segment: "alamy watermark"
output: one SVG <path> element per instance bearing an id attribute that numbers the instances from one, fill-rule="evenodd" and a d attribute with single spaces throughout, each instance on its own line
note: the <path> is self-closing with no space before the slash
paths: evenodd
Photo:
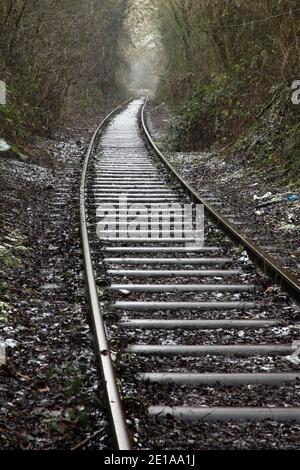
<path id="1" fill-rule="evenodd" d="M 0 80 L 0 105 L 6 105 L 6 86 L 4 81 Z"/>
<path id="2" fill-rule="evenodd" d="M 299 105 L 300 103 L 300 80 L 296 80 L 292 83 L 291 88 L 291 89 L 295 91 L 293 93 L 291 99 L 293 104 L 295 105 Z"/>
<path id="3" fill-rule="evenodd" d="M 187 246 L 196 246 L 201 247 L 204 243 L 204 206 L 200 204 L 161 203 L 157 204 L 153 203 L 149 204 L 137 203 L 132 204 L 128 203 L 127 195 L 121 195 L 117 203 L 101 203 L 97 208 L 97 216 L 100 220 L 97 224 L 97 234 L 98 238 L 103 240 L 116 239 L 146 239 L 153 240 L 158 239 L 167 241 L 171 240 L 183 242 Z"/>
<path id="4" fill-rule="evenodd" d="M 4 365 L 6 362 L 6 344 L 0 340 L 0 365 Z"/>

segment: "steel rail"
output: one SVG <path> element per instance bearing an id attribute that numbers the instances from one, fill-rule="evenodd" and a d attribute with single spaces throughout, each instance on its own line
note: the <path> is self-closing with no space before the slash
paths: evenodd
<path id="1" fill-rule="evenodd" d="M 141 127 L 150 146 L 165 166 L 175 177 L 184 189 L 190 196 L 194 202 L 204 205 L 205 209 L 211 218 L 213 218 L 234 241 L 244 246 L 251 258 L 255 260 L 258 265 L 264 270 L 264 273 L 270 277 L 290 293 L 294 300 L 300 302 L 300 283 L 296 277 L 284 268 L 271 256 L 260 247 L 247 238 L 226 218 L 217 210 L 203 198 L 200 195 L 181 175 L 169 161 L 168 161 L 152 138 L 147 126 L 145 116 L 145 111 L 149 97 L 147 97 L 141 110 L 140 118 L 141 122 Z"/>
<path id="2" fill-rule="evenodd" d="M 88 166 L 91 158 L 97 136 L 112 117 L 131 101 L 131 98 L 112 111 L 101 123 L 96 130 L 91 140 L 85 159 L 81 176 L 80 191 L 80 230 L 83 253 L 86 282 L 96 341 L 97 353 L 99 354 L 101 371 L 109 405 L 112 425 L 117 446 L 119 450 L 130 450 L 131 446 L 120 394 L 114 369 L 109 346 L 102 309 L 99 302 L 89 241 L 85 199 L 86 193 L 86 179 Z"/>

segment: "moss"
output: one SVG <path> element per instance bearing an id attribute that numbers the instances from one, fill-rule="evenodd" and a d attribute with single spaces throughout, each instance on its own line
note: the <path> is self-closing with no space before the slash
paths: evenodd
<path id="1" fill-rule="evenodd" d="M 8 289 L 8 284 L 6 282 L 2 281 L 0 283 L 0 298 L 6 295 L 7 295 L 9 288 Z"/>
<path id="2" fill-rule="evenodd" d="M 16 269 L 21 266 L 21 261 L 12 254 L 9 248 L 5 247 L 7 246 L 0 245 L 0 268 L 2 265 L 2 267 L 10 269 Z"/>
<path id="3" fill-rule="evenodd" d="M 28 243 L 28 241 L 27 237 L 22 234 L 18 230 L 14 230 L 4 237 L 4 241 L 6 239 L 19 244 L 24 244 Z"/>
<path id="4" fill-rule="evenodd" d="M 0 267 L 8 269 L 15 269 L 19 268 L 22 264 L 21 260 L 18 258 L 18 254 L 25 254 L 29 252 L 28 242 L 27 238 L 23 235 L 17 230 L 15 230 L 3 236 L 0 240 Z"/>
<path id="5" fill-rule="evenodd" d="M 9 319 L 9 316 L 11 312 L 11 308 L 9 304 L 5 302 L 0 301 L 0 323 L 8 323 Z"/>
<path id="6" fill-rule="evenodd" d="M 25 254 L 31 251 L 31 249 L 29 247 L 21 245 L 19 245 L 15 247 L 15 250 L 20 253 L 23 254 Z"/>

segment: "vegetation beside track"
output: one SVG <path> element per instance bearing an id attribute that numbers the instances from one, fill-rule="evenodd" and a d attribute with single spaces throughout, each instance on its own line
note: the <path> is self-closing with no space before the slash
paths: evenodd
<path id="1" fill-rule="evenodd" d="M 112 0 L 88 0 L 84 2 L 78 0 L 48 1 L 41 0 L 31 1 L 26 0 L 18 1 L 8 0 L 0 4 L 0 80 L 5 82 L 7 90 L 7 105 L 0 105 L 0 136 L 10 143 L 26 143 L 32 134 L 44 134 L 60 122 L 65 122 L 76 115 L 111 106 L 124 96 L 123 71 L 126 63 L 120 57 L 120 43 L 123 36 L 123 24 L 128 1 Z"/>
<path id="2" fill-rule="evenodd" d="M 169 142 L 173 150 L 185 151 L 210 149 L 216 147 L 248 157 L 253 165 L 260 164 L 266 167 L 278 165 L 278 169 L 289 182 L 299 182 L 300 159 L 298 150 L 299 118 L 299 106 L 292 103 L 292 83 L 299 78 L 299 27 L 300 9 L 297 1 L 280 1 L 264 2 L 249 0 L 241 2 L 222 0 L 165 0 L 158 3 L 158 22 L 163 50 L 162 61 L 163 66 L 157 93 L 158 102 L 165 101 L 175 116 L 171 126 Z"/>

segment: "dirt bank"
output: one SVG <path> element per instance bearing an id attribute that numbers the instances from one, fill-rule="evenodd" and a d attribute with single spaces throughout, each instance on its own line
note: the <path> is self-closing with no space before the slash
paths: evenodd
<path id="1" fill-rule="evenodd" d="M 109 445 L 108 428 L 101 391 L 92 342 L 92 337 L 84 291 L 79 235 L 78 212 L 79 208 L 78 193 L 81 163 L 91 130 L 78 128 L 58 133 L 53 139 L 41 141 L 36 145 L 36 150 L 47 154 L 46 158 L 38 159 L 39 165 L 0 157 L 0 218 L 0 340 L 5 342 L 7 355 L 6 364 L 0 367 L 0 449 L 71 449 L 96 432 L 95 436 L 85 447 L 92 449 L 105 449 Z"/>

